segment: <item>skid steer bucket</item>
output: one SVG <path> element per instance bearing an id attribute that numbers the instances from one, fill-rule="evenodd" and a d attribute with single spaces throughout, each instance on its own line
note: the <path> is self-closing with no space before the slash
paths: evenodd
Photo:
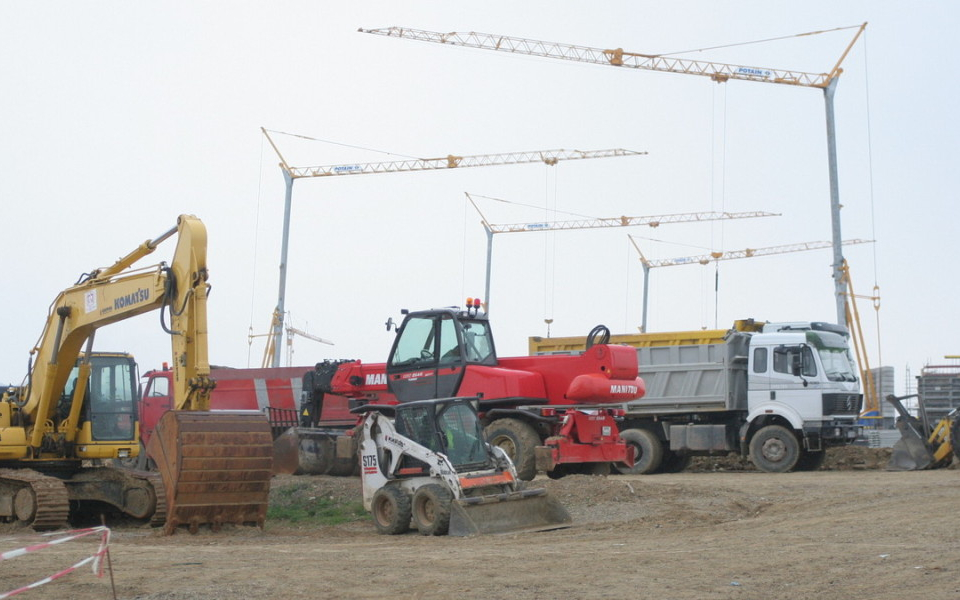
<path id="1" fill-rule="evenodd" d="M 452 502 L 448 536 L 463 536 L 531 531 L 543 531 L 568 527 L 572 520 L 568 512 L 560 503 L 541 488 L 501 494 L 460 499 Z"/>
<path id="2" fill-rule="evenodd" d="M 269 423 L 263 413 L 238 411 L 223 411 L 211 412 L 174 410 L 166 412 L 160 420 L 148 445 L 148 454 L 158 465 L 166 492 L 167 510 L 165 533 L 172 534 L 179 525 L 188 525 L 192 533 L 201 525 L 209 524 L 215 531 L 224 523 L 263 525 L 266 515 L 272 467 L 272 441 Z"/>

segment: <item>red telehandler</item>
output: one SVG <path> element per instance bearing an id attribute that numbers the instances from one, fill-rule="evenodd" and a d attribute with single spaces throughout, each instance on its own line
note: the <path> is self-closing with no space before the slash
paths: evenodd
<path id="1" fill-rule="evenodd" d="M 367 404 L 395 404 L 428 399 L 469 396 L 479 398 L 479 413 L 488 442 L 503 449 L 514 463 L 520 479 L 531 480 L 539 469 L 554 478 L 575 473 L 601 474 L 609 472 L 611 464 L 633 465 L 634 449 L 619 438 L 617 423 L 623 414 L 622 404 L 642 397 L 646 387 L 639 377 L 636 349 L 602 343 L 605 329 L 600 325 L 589 338 L 583 355 L 534 356 L 505 358 L 497 356 L 488 316 L 480 311 L 480 299 L 468 299 L 466 311 L 456 307 L 409 312 L 405 310 L 387 363 L 367 364 L 357 361 L 329 361 L 319 364 L 304 380 L 300 426 L 289 429 L 274 446 L 282 446 L 284 439 L 290 451 L 300 450 L 302 464 L 305 448 L 314 453 L 310 461 L 331 465 L 356 463 L 357 449 L 354 427 L 332 426 L 325 417 L 328 400 L 348 398 L 355 408 Z M 391 318 L 387 323 L 388 330 L 395 328 Z"/>

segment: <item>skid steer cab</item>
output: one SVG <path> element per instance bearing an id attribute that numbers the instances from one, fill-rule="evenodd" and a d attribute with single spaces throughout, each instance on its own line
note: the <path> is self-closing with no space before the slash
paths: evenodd
<path id="1" fill-rule="evenodd" d="M 567 526 L 572 521 L 566 510 L 543 489 L 523 489 L 512 462 L 504 451 L 486 442 L 478 416 L 478 398 L 467 397 L 415 401 L 397 405 L 366 405 L 357 410 L 364 412 L 359 441 L 364 507 L 372 513 L 377 530 L 383 534 L 404 534 L 412 525 L 423 535 L 469 535 L 555 529 Z"/>

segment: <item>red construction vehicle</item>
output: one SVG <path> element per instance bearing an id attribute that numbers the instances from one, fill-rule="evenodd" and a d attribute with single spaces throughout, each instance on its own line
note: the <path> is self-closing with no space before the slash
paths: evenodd
<path id="1" fill-rule="evenodd" d="M 275 439 L 291 427 L 299 425 L 299 409 L 304 377 L 310 379 L 314 367 L 290 367 L 242 369 L 215 367 L 211 369 L 211 378 L 216 384 L 210 395 L 210 410 L 257 410 L 267 413 Z M 142 444 L 146 446 L 158 421 L 172 406 L 173 370 L 165 363 L 161 369 L 149 371 L 143 375 L 143 393 L 139 402 L 140 433 Z M 292 472 L 299 470 L 304 473 L 319 474 L 330 472 L 331 465 L 325 463 L 331 459 L 311 449 L 310 436 L 304 435 L 303 447 L 299 453 L 305 458 L 298 465 L 296 453 L 291 466 L 289 456 L 277 457 L 275 452 L 275 472 Z M 357 417 L 350 413 L 347 398 L 330 394 L 324 406 L 323 422 L 326 426 L 346 429 L 356 425 Z M 144 470 L 152 467 L 144 451 L 139 456 L 129 460 L 131 466 Z M 349 475 L 351 470 L 340 474 Z"/>
<path id="2" fill-rule="evenodd" d="M 531 480 L 539 469 L 554 478 L 573 473 L 606 473 L 613 463 L 633 464 L 634 448 L 620 439 L 616 422 L 623 416 L 622 403 L 642 397 L 646 389 L 638 374 L 637 354 L 632 348 L 590 342 L 586 351 L 578 356 L 538 356 L 497 358 L 488 316 L 480 312 L 480 300 L 468 299 L 467 311 L 454 307 L 402 313 L 406 316 L 399 327 L 387 364 L 365 364 L 360 361 L 330 361 L 318 364 L 304 390 L 299 440 L 311 436 L 332 448 L 332 440 L 346 432 L 329 427 L 328 402 L 345 396 L 357 404 L 389 404 L 458 396 L 478 396 L 480 413 L 488 441 L 504 450 L 514 462 L 520 479 Z M 356 446 L 343 440 L 336 443 L 337 460 L 355 460 Z M 392 319 L 387 322 L 388 331 L 394 326 Z"/>

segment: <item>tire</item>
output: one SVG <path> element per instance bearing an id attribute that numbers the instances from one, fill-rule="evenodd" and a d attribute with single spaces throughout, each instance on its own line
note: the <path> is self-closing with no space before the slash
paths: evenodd
<path id="1" fill-rule="evenodd" d="M 454 497 L 448 489 L 438 484 L 429 484 L 419 488 L 413 495 L 412 506 L 413 522 L 421 535 L 430 536 L 447 535 L 451 514 L 451 505 Z"/>
<path id="2" fill-rule="evenodd" d="M 825 461 L 826 453 L 823 449 L 820 451 L 805 451 L 801 453 L 793 470 L 796 471 L 817 471 L 822 467 Z"/>
<path id="3" fill-rule="evenodd" d="M 782 426 L 776 425 L 769 425 L 760 429 L 751 439 L 749 447 L 750 459 L 758 469 L 765 472 L 776 473 L 785 473 L 794 468 L 800 457 L 800 444 L 793 432 Z"/>
<path id="4" fill-rule="evenodd" d="M 651 474 L 657 472 L 661 465 L 664 453 L 662 443 L 653 432 L 645 429 L 628 429 L 620 432 L 620 437 L 629 445 L 633 446 L 637 452 L 634 467 L 628 467 L 622 463 L 618 463 L 613 467 L 622 474 Z"/>
<path id="5" fill-rule="evenodd" d="M 659 472 L 664 473 L 679 473 L 685 470 L 690 464 L 692 460 L 692 456 L 688 454 L 680 454 L 670 451 L 665 451 L 661 463 Z"/>
<path id="6" fill-rule="evenodd" d="M 489 443 L 502 449 L 513 462 L 519 479 L 529 481 L 535 477 L 536 469 L 535 448 L 541 444 L 540 437 L 533 427 L 526 423 L 517 419 L 509 418 L 504 418 L 493 421 L 485 428 L 484 433 Z"/>
<path id="7" fill-rule="evenodd" d="M 371 510 L 377 531 L 382 534 L 393 535 L 405 533 L 410 529 L 411 513 L 411 497 L 398 487 L 394 486 L 388 486 L 378 490 L 373 497 Z"/>

